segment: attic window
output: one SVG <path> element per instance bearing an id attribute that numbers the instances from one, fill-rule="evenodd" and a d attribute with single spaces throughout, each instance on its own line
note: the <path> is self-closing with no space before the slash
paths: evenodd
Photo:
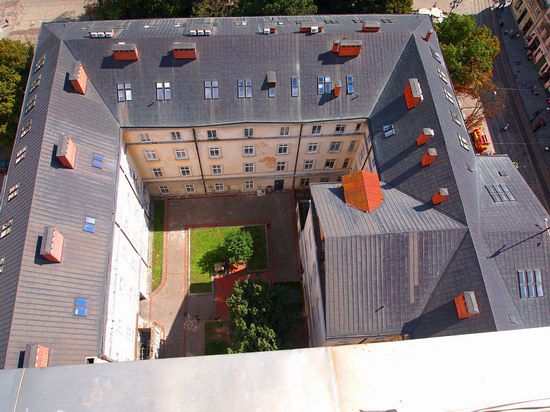
<path id="1" fill-rule="evenodd" d="M 140 133 L 139 135 L 141 142 L 151 142 L 151 139 L 149 133 Z"/>
<path id="2" fill-rule="evenodd" d="M 29 113 L 35 106 L 37 97 L 35 96 L 37 95 L 33 95 L 29 101 L 27 102 L 26 109 L 26 113 Z"/>
<path id="3" fill-rule="evenodd" d="M 89 217 L 85 217 L 85 220 L 83 230 L 90 233 L 95 233 L 95 225 L 96 221 L 95 218 Z"/>
<path id="4" fill-rule="evenodd" d="M 19 182 L 9 188 L 7 200 L 8 202 L 10 201 L 17 196 L 19 187 Z"/>
<path id="5" fill-rule="evenodd" d="M 299 95 L 299 78 L 297 77 L 291 77 L 291 96 L 294 97 L 298 97 Z"/>
<path id="6" fill-rule="evenodd" d="M 251 98 L 252 96 L 252 84 L 251 80 L 238 80 L 238 98 Z"/>
<path id="7" fill-rule="evenodd" d="M 539 297 L 543 297 L 544 295 L 541 270 L 537 269 L 535 270 L 518 270 L 518 279 L 520 295 L 520 299 Z"/>
<path id="8" fill-rule="evenodd" d="M 161 195 L 168 195 L 170 194 L 170 190 L 168 186 L 162 185 L 164 186 L 159 186 L 159 191 Z"/>
<path id="9" fill-rule="evenodd" d="M 41 59 L 35 64 L 34 72 L 36 73 L 37 72 L 41 69 L 45 62 L 45 55 L 43 55 Z"/>
<path id="10" fill-rule="evenodd" d="M 23 148 L 19 150 L 16 154 L 16 157 L 15 164 L 18 164 L 24 157 L 25 159 L 26 154 L 27 146 L 24 146 Z"/>
<path id="11" fill-rule="evenodd" d="M 456 124 L 460 126 L 462 125 L 458 114 L 452 110 L 450 110 L 450 113 L 453 120 Z"/>
<path id="12" fill-rule="evenodd" d="M 217 139 L 217 131 L 215 130 L 207 130 L 207 139 Z"/>
<path id="13" fill-rule="evenodd" d="M 40 74 L 34 78 L 31 85 L 30 92 L 32 92 L 39 86 L 41 79 L 41 74 Z"/>
<path id="14" fill-rule="evenodd" d="M 181 134 L 182 133 L 178 131 L 174 131 L 172 132 L 171 133 L 171 139 L 174 141 L 179 141 L 183 140 Z"/>
<path id="15" fill-rule="evenodd" d="M 494 185 L 486 185 L 485 187 L 489 193 L 494 202 L 499 203 L 516 201 L 515 197 L 513 196 L 508 187 L 504 184 L 496 184 Z"/>
<path id="16" fill-rule="evenodd" d="M 12 227 L 13 219 L 10 219 L 3 224 L 0 231 L 0 238 L 2 238 L 8 235 L 11 231 Z"/>
<path id="17" fill-rule="evenodd" d="M 0 257 L 0 273 L 1 275 L 4 271 L 5 259 L 5 257 L 2 257 L 1 259 Z"/>
<path id="18" fill-rule="evenodd" d="M 389 125 L 384 125 L 383 128 L 384 135 L 386 138 L 395 135 L 395 129 L 392 123 Z"/>
<path id="19" fill-rule="evenodd" d="M 103 167 L 104 158 L 103 155 L 94 153 L 93 155 L 92 162 L 92 166 L 96 168 L 102 169 Z"/>
<path id="20" fill-rule="evenodd" d="M 206 100 L 217 99 L 219 98 L 219 84 L 217 80 L 206 80 L 204 83 L 204 95 Z"/>
<path id="21" fill-rule="evenodd" d="M 75 304 L 74 315 L 76 316 L 85 317 L 87 314 L 87 310 L 88 300 L 86 299 L 77 297 L 76 299 L 75 297 Z"/>
<path id="22" fill-rule="evenodd" d="M 312 134 L 320 134 L 321 132 L 321 127 L 323 126 L 319 125 L 313 125 L 312 128 Z"/>
<path id="23" fill-rule="evenodd" d="M 250 138 L 254 137 L 254 129 L 252 128 L 244 128 L 244 137 L 246 138 Z"/>
<path id="24" fill-rule="evenodd" d="M 460 144 L 464 149 L 469 151 L 469 146 L 468 142 L 464 137 L 459 134 L 457 134 L 458 139 Z"/>
<path id="25" fill-rule="evenodd" d="M 117 86 L 117 96 L 118 102 L 132 101 L 132 94 L 131 83 L 118 83 Z"/>
<path id="26" fill-rule="evenodd" d="M 346 125 L 344 124 L 337 124 L 335 128 L 335 133 L 338 134 L 343 134 L 345 131 Z"/>
<path id="27" fill-rule="evenodd" d="M 326 94 L 330 94 L 332 92 L 331 81 L 331 77 L 327 76 L 318 76 L 318 95 Z"/>
<path id="28" fill-rule="evenodd" d="M 449 83 L 448 79 L 445 73 L 439 68 L 437 68 L 437 71 L 440 78 L 443 81 L 447 84 Z"/>
<path id="29" fill-rule="evenodd" d="M 446 99 L 454 105 L 455 103 L 454 99 L 451 93 L 445 88 L 443 88 Z"/>
<path id="30" fill-rule="evenodd" d="M 171 100 L 171 89 L 170 82 L 157 82 L 156 85 L 156 97 L 157 101 L 167 100 Z"/>
<path id="31" fill-rule="evenodd" d="M 382 18 L 381 21 L 384 23 L 394 23 L 394 21 L 390 19 L 386 18 Z"/>
<path id="32" fill-rule="evenodd" d="M 434 49 L 434 48 L 430 47 L 432 55 L 436 61 L 438 61 L 441 65 L 443 62 L 442 56 Z"/>
<path id="33" fill-rule="evenodd" d="M 32 123 L 32 119 L 29 119 L 22 127 L 20 137 L 22 138 L 28 134 L 31 128 Z"/>
<path id="34" fill-rule="evenodd" d="M 353 94 L 354 90 L 353 81 L 353 76 L 349 75 L 345 77 L 346 78 L 347 94 Z"/>

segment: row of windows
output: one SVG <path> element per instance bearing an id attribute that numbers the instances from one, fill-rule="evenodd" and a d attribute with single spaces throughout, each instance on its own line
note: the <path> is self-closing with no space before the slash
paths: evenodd
<path id="1" fill-rule="evenodd" d="M 161 167 L 151 168 L 154 178 L 161 178 L 165 177 L 164 169 Z M 287 161 L 277 161 L 275 166 L 276 172 L 282 172 L 287 171 Z M 337 164 L 337 159 L 326 159 L 324 163 L 324 169 L 335 169 Z M 211 175 L 219 175 L 223 174 L 223 165 L 216 164 L 217 165 L 211 165 Z M 191 166 L 179 166 L 180 176 L 192 176 Z M 255 173 L 255 163 L 243 163 L 243 169 L 244 173 Z M 316 161 L 312 160 L 306 160 L 304 163 L 304 170 L 313 170 L 315 167 Z M 348 168 L 351 162 L 350 157 L 343 160 L 341 168 Z"/>
<path id="2" fill-rule="evenodd" d="M 172 141 L 184 141 L 180 131 L 174 131 L 170 132 Z M 243 128 L 243 134 L 245 138 L 254 138 L 254 128 Z M 151 142 L 151 138 L 149 133 L 139 133 L 138 135 L 142 143 L 146 143 Z M 290 136 L 290 126 L 281 126 L 279 136 Z M 218 139 L 217 130 L 206 130 L 207 138 L 212 140 L 213 139 Z M 344 134 L 346 129 L 346 125 L 339 124 L 335 126 L 335 134 Z M 313 125 L 311 134 L 321 134 L 322 126 L 320 125 Z M 355 128 L 355 133 L 359 132 L 361 128 L 361 123 L 358 123 Z"/>
<path id="3" fill-rule="evenodd" d="M 222 158 L 222 149 L 219 147 L 212 147 L 208 149 L 208 158 Z M 156 150 L 144 150 L 144 155 L 147 161 L 158 161 L 160 160 Z M 174 151 L 176 160 L 189 160 L 187 149 L 175 149 Z M 243 156 L 248 157 L 255 156 L 256 154 L 254 145 L 245 145 L 243 148 Z M 335 142 L 331 142 L 329 148 L 328 153 L 337 153 L 341 151 L 342 142 L 337 141 Z M 318 153 L 319 149 L 319 142 L 312 142 L 307 145 L 306 153 L 311 154 Z M 277 155 L 285 155 L 289 154 L 289 144 L 279 144 L 277 147 Z M 351 141 L 348 147 L 348 152 L 353 152 L 357 146 L 357 141 Z"/>

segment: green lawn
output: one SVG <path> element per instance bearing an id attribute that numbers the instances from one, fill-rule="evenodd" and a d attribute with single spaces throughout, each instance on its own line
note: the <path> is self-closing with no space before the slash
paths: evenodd
<path id="1" fill-rule="evenodd" d="M 156 201 L 154 204 L 153 238 L 152 276 L 152 290 L 154 290 L 160 285 L 162 280 L 163 248 L 164 222 L 165 206 L 164 201 Z"/>
<path id="2" fill-rule="evenodd" d="M 214 322 L 209 322 L 205 323 L 205 355 L 227 354 L 227 350 L 230 346 L 230 334 L 229 332 L 230 322 L 228 321 L 221 322 L 218 321 Z"/>
<path id="3" fill-rule="evenodd" d="M 248 271 L 259 271 L 268 269 L 266 226 L 263 225 L 259 226 L 235 226 L 192 229 L 190 250 L 191 256 L 191 278 L 190 293 L 207 293 L 212 291 L 212 281 L 211 277 L 215 263 L 220 262 L 224 260 L 224 254 L 222 248 L 224 238 L 228 233 L 239 230 L 245 230 L 250 232 L 254 243 L 253 249 L 254 249 L 253 255 L 248 265 Z"/>

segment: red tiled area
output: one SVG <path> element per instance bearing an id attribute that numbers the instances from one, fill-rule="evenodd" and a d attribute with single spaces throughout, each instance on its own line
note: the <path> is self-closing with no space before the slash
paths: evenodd
<path id="1" fill-rule="evenodd" d="M 247 273 L 243 270 L 224 276 L 219 276 L 214 279 L 215 300 L 216 306 L 216 315 L 223 320 L 225 320 L 229 318 L 228 308 L 225 302 L 228 297 L 233 293 L 235 282 L 238 280 L 243 280 L 249 277 L 252 279 L 261 279 L 265 281 L 273 281 L 272 276 L 269 272 L 255 273 Z"/>

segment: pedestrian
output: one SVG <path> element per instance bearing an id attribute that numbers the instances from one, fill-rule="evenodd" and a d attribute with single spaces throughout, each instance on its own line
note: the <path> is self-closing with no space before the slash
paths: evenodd
<path id="1" fill-rule="evenodd" d="M 520 34 L 519 31 L 515 34 L 515 38 L 519 38 Z"/>
<path id="2" fill-rule="evenodd" d="M 537 96 L 539 96 L 540 93 L 537 91 L 535 91 L 534 95 Z"/>
<path id="3" fill-rule="evenodd" d="M 523 81 L 522 84 L 524 86 L 526 86 L 527 82 L 525 81 Z"/>
<path id="4" fill-rule="evenodd" d="M 500 25 L 500 27 L 503 27 L 504 26 L 504 22 L 501 22 Z"/>
<path id="5" fill-rule="evenodd" d="M 509 124 L 508 122 L 501 130 L 502 132 L 506 132 L 510 125 Z"/>
<path id="6" fill-rule="evenodd" d="M 505 28 L 504 35 L 506 36 L 508 34 L 508 30 L 506 29 Z"/>

